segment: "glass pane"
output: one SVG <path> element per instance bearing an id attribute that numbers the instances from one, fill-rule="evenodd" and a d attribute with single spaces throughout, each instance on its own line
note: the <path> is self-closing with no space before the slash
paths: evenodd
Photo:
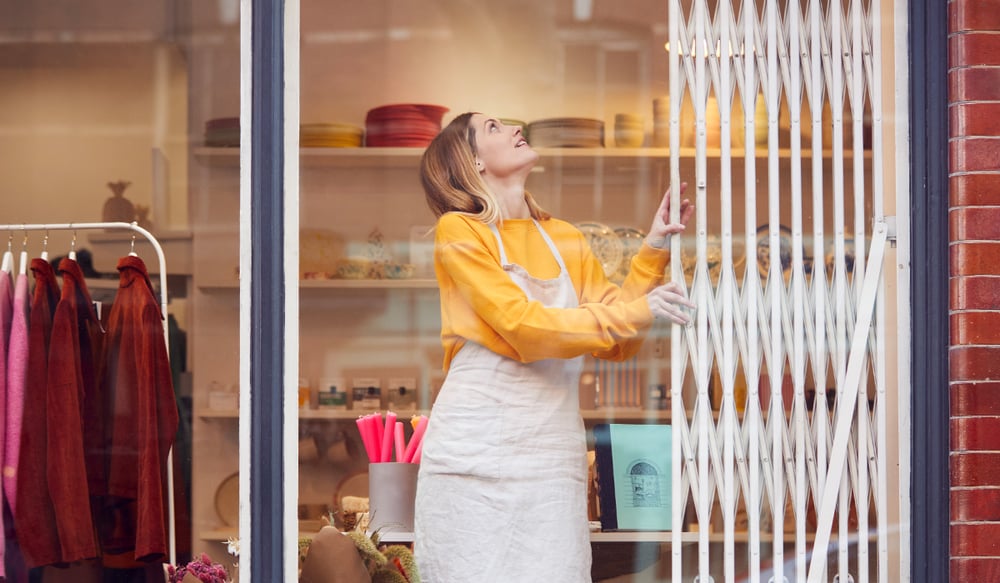
<path id="1" fill-rule="evenodd" d="M 236 535 L 237 492 L 230 478 L 238 473 L 236 423 L 238 301 L 235 293 L 216 291 L 236 286 L 238 223 L 236 158 L 224 155 L 238 146 L 239 72 L 238 2 L 213 2 L 0 2 L 0 150 L 0 172 L 4 177 L 0 222 L 37 224 L 38 228 L 4 232 L 14 256 L 7 273 L 25 272 L 28 298 L 27 388 L 6 384 L 5 512 L 8 578 L 30 568 L 40 580 L 163 580 L 163 563 L 184 564 L 203 551 L 232 572 L 235 561 L 221 541 Z M 22 334 L 16 321 L 4 327 L 3 358 L 8 373 L 20 366 Z M 164 263 L 142 232 L 89 224 L 109 221 L 138 224 L 162 246 Z M 82 317 L 89 312 L 92 299 L 103 325 Z"/>
<path id="2" fill-rule="evenodd" d="M 312 539 L 328 521 L 341 531 L 369 527 L 386 541 L 423 548 L 408 515 L 386 501 L 408 503 L 413 476 L 383 477 L 396 459 L 394 432 L 384 429 L 390 411 L 401 421 L 403 449 L 415 440 L 414 418 L 455 431 L 453 455 L 465 463 L 452 473 L 479 476 L 493 455 L 507 461 L 473 494 L 496 501 L 518 482 L 507 474 L 526 425 L 536 411 L 520 411 L 510 400 L 525 382 L 502 376 L 518 355 L 530 361 L 559 354 L 567 329 L 552 328 L 548 345 L 531 344 L 529 322 L 506 321 L 518 303 L 462 312 L 473 297 L 502 298 L 507 281 L 480 264 L 458 285 L 454 255 L 433 241 L 443 233 L 420 185 L 420 160 L 431 137 L 468 110 L 498 119 L 500 132 L 522 133 L 540 157 L 523 184 L 542 208 L 573 228 L 588 244 L 599 269 L 590 276 L 619 294 L 640 251 L 664 191 L 670 185 L 670 154 L 679 157 L 680 177 L 705 217 L 693 219 L 681 239 L 681 280 L 698 303 L 709 343 L 700 371 L 672 334 L 684 331 L 661 320 L 643 331 L 645 342 L 625 359 L 596 358 L 598 329 L 579 351 L 581 370 L 558 388 L 573 401 L 558 410 L 577 415 L 589 467 L 578 511 L 590 524 L 591 577 L 625 582 L 672 579 L 670 495 L 683 498 L 683 577 L 737 581 L 752 569 L 746 476 L 706 470 L 700 519 L 692 485 L 673 492 L 671 448 L 661 444 L 638 475 L 625 475 L 635 501 L 654 501 L 638 527 L 630 523 L 599 484 L 606 427 L 672 428 L 675 441 L 685 426 L 694 452 L 704 445 L 721 457 L 725 424 L 719 421 L 727 404 L 743 451 L 797 411 L 814 436 L 828 386 L 831 409 L 846 389 L 830 364 L 784 355 L 770 365 L 758 348 L 752 367 L 736 344 L 721 351 L 721 241 L 734 238 L 729 264 L 735 285 L 729 307 L 743 309 L 750 279 L 767 286 L 770 256 L 766 246 L 772 214 L 777 234 L 804 224 L 801 280 L 814 291 L 817 279 L 843 282 L 853 295 L 861 283 L 849 269 L 850 239 L 877 211 L 870 124 L 872 98 L 818 97 L 783 90 L 769 112 L 742 96 L 764 95 L 763 87 L 728 86 L 734 97 L 720 98 L 718 71 L 706 64 L 707 91 L 696 94 L 692 75 L 679 87 L 678 151 L 671 151 L 668 2 L 551 2 L 302 4 L 301 105 L 299 518 L 301 536 Z M 459 519 L 426 527 L 442 540 L 461 532 L 463 548 L 480 549 L 483 559 L 517 567 L 500 549 L 526 539 L 546 512 L 533 501 L 505 509 L 504 521 Z M 803 520 L 803 541 L 815 539 L 818 502 L 812 498 L 779 514 L 760 484 L 759 496 L 761 574 L 779 557 L 795 557 L 795 516 Z M 518 246 L 517 219 L 509 217 L 500 237 L 506 251 L 535 277 L 550 278 L 560 273 L 542 239 Z M 477 380 L 485 397 L 454 383 L 455 362 L 481 358 L 497 365 Z M 601 302 L 565 240 L 556 237 L 580 301 Z M 462 240 L 499 270 L 500 253 L 490 230 L 470 228 L 478 238 Z M 835 520 L 834 533 L 858 536 L 858 505 L 847 500 Z M 422 499 L 460 496 L 441 481 L 421 477 Z M 868 362 L 860 375 L 874 397 L 879 366 L 891 371 L 894 361 Z M 816 103 L 822 136 L 813 155 L 811 118 L 793 104 Z M 865 422 L 875 426 L 895 395 L 873 398 Z M 714 2 L 706 4 L 706 28 L 716 33 L 725 12 Z M 783 407 L 770 407 L 771 375 L 778 389 L 789 386 Z M 739 490 L 723 518 L 722 480 Z M 893 66 L 875 63 L 887 96 Z M 834 154 L 833 126 L 842 126 L 844 155 Z M 453 418 L 460 413 L 478 420 L 462 434 Z M 829 3 L 801 2 L 824 11 L 822 30 L 830 28 Z M 844 552 L 857 579 L 858 544 Z M 695 3 L 680 3 L 692 35 Z M 737 558 L 725 570 L 727 529 Z M 770 345 L 772 332 L 753 329 L 758 345 Z M 754 112 L 754 135 L 746 135 L 744 109 Z M 792 131 L 797 132 L 804 154 L 792 154 Z M 762 293 L 761 318 L 770 318 L 770 299 Z M 487 347 L 472 358 L 468 338 Z M 542 490 L 560 482 L 554 477 L 532 484 Z M 445 474 L 438 458 L 421 467 Z M 768 142 L 768 121 L 776 122 L 776 140 Z M 894 510 L 867 525 L 896 520 Z M 887 296 L 886 311 L 905 310 Z M 561 233 L 553 223 L 541 221 L 543 231 Z M 877 564 L 876 542 L 865 560 Z M 815 246 L 814 220 L 824 238 Z M 854 157 L 853 133 L 863 136 Z M 796 366 L 805 381 L 791 383 Z M 732 358 L 723 376 L 722 354 Z M 671 398 L 675 380 L 681 405 Z M 732 2 L 730 18 L 744 8 Z M 442 444 L 428 455 L 445 456 Z M 821 192 L 811 197 L 815 175 Z M 700 429 L 694 416 L 708 413 Z M 875 512 L 875 493 L 865 507 Z M 748 3 L 758 19 L 764 10 Z M 757 426 L 748 418 L 756 405 Z M 381 488 L 401 487 L 394 496 Z M 866 19 L 874 8 L 863 2 Z"/>

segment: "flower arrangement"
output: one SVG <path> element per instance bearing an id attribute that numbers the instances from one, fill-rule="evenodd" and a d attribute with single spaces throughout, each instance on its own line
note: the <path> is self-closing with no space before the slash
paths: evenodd
<path id="1" fill-rule="evenodd" d="M 373 533 L 370 537 L 363 532 L 355 530 L 345 534 L 353 542 L 370 576 L 373 583 L 420 583 L 420 578 L 412 552 L 408 547 L 401 545 L 390 545 L 382 547 L 379 543 L 379 537 L 377 533 Z"/>
<path id="2" fill-rule="evenodd" d="M 215 563 L 207 554 L 203 553 L 199 558 L 191 561 L 185 565 L 178 567 L 170 564 L 167 569 L 168 579 L 169 583 L 180 583 L 189 575 L 201 583 L 229 583 L 231 580 L 228 572 L 225 567 L 218 563 Z"/>

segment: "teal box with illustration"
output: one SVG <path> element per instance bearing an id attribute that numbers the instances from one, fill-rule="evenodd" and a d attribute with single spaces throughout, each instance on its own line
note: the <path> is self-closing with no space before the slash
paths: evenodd
<path id="1" fill-rule="evenodd" d="M 656 424 L 599 424 L 594 427 L 595 449 L 595 468 L 598 486 L 601 525 L 603 531 L 666 531 L 672 528 L 672 434 L 670 425 Z"/>

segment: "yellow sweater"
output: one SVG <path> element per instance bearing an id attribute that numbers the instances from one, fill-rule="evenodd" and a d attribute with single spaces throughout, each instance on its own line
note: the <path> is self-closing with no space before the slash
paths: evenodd
<path id="1" fill-rule="evenodd" d="M 539 222 L 559 250 L 577 293 L 579 307 L 572 309 L 547 308 L 528 298 L 501 267 L 498 244 L 488 225 L 461 214 L 449 213 L 441 216 L 436 226 L 435 269 L 440 288 L 445 371 L 466 340 L 474 341 L 501 355 L 523 362 L 552 358 L 570 358 L 590 353 L 599 358 L 625 361 L 637 352 L 653 318 L 644 294 L 661 282 L 670 254 L 644 244 L 632 262 L 628 277 L 621 287 L 609 282 L 581 232 L 569 223 L 556 219 Z M 508 261 L 522 266 L 534 277 L 545 279 L 558 277 L 558 264 L 531 219 L 508 220 L 499 227 Z"/>

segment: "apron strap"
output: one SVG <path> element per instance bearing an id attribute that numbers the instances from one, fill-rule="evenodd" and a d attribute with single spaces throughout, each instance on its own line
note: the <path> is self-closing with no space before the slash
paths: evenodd
<path id="1" fill-rule="evenodd" d="M 566 267 L 561 256 L 556 246 L 547 233 L 533 217 L 532 221 L 540 233 L 557 262 L 560 268 L 560 273 L 566 273 Z M 509 265 L 503 243 L 496 225 L 491 223 L 489 226 L 497 241 L 500 255 L 501 265 L 505 267 Z"/>

